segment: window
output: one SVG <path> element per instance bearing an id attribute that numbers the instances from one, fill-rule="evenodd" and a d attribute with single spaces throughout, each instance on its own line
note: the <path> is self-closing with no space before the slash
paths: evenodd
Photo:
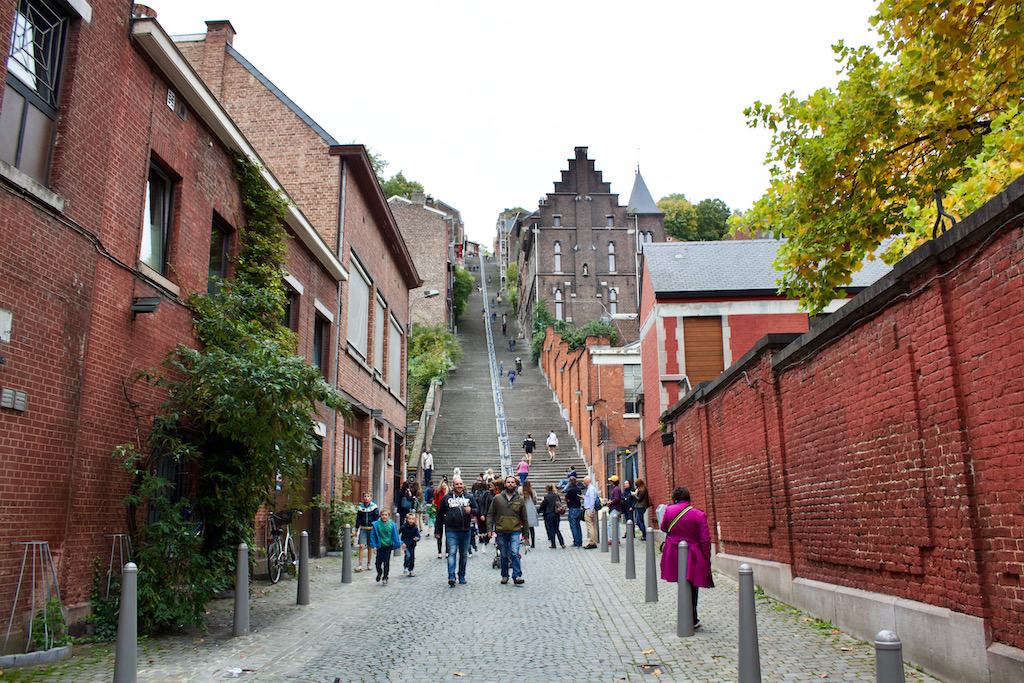
<path id="1" fill-rule="evenodd" d="M 561 217 L 560 215 L 556 215 L 554 216 L 553 217 L 553 227 L 560 227 L 561 225 Z"/>
<path id="2" fill-rule="evenodd" d="M 397 321 L 392 316 L 390 323 L 389 355 L 388 366 L 388 383 L 393 393 L 400 396 L 402 395 L 402 359 L 404 343 L 402 330 Z"/>
<path id="3" fill-rule="evenodd" d="M 45 0 L 20 0 L 14 19 L 0 121 L 0 159 L 12 165 L 42 184 L 47 184 L 48 170 L 54 123 L 57 117 L 57 101 L 62 60 L 68 23 L 67 15 Z"/>
<path id="4" fill-rule="evenodd" d="M 299 293 L 286 283 L 285 290 L 284 315 L 280 325 L 297 333 L 298 326 Z"/>
<path id="5" fill-rule="evenodd" d="M 553 243 L 554 263 L 554 272 L 560 273 L 562 269 L 561 260 L 561 243 L 557 241 Z"/>
<path id="6" fill-rule="evenodd" d="M 613 316 L 617 314 L 617 289 L 609 289 L 609 313 Z"/>
<path id="7" fill-rule="evenodd" d="M 368 324 L 370 300 L 370 281 L 358 261 L 353 257 L 351 263 L 349 284 L 348 311 L 348 341 L 362 358 L 366 360 L 369 329 Z"/>
<path id="8" fill-rule="evenodd" d="M 377 375 L 383 377 L 384 367 L 384 347 L 386 324 L 386 306 L 383 300 L 378 296 L 376 300 L 374 324 L 374 351 L 373 366 Z"/>
<path id="9" fill-rule="evenodd" d="M 151 165 L 147 182 L 142 237 L 140 251 L 140 261 L 161 275 L 166 275 L 170 225 L 172 194 L 172 184 L 170 178 L 154 165 Z"/>
<path id="10" fill-rule="evenodd" d="M 345 416 L 344 437 L 344 454 L 343 469 L 345 473 L 352 475 L 361 475 L 361 455 L 362 441 L 358 429 L 359 425 L 357 419 L 352 415 Z"/>
<path id="11" fill-rule="evenodd" d="M 226 279 L 228 275 L 230 233 L 226 226 L 215 220 L 212 224 L 209 257 L 209 270 L 208 293 L 213 294 L 219 290 L 219 281 Z"/>
<path id="12" fill-rule="evenodd" d="M 625 364 L 623 367 L 623 381 L 625 401 L 624 413 L 628 414 L 639 414 L 639 398 L 642 394 L 642 377 L 640 364 Z"/>
<path id="13" fill-rule="evenodd" d="M 613 273 L 616 272 L 616 262 L 615 243 L 611 241 L 608 245 L 608 266 L 609 272 Z"/>
<path id="14" fill-rule="evenodd" d="M 610 215 L 606 216 L 606 226 L 609 227 L 613 227 L 614 225 L 614 216 Z"/>
<path id="15" fill-rule="evenodd" d="M 328 352 L 330 336 L 330 322 L 323 316 L 318 313 L 314 317 L 314 322 L 312 360 L 314 364 L 320 369 L 322 375 L 326 379 L 329 373 L 330 357 Z"/>
<path id="16" fill-rule="evenodd" d="M 556 320 L 563 320 L 563 304 L 562 289 L 555 289 L 555 316 Z"/>

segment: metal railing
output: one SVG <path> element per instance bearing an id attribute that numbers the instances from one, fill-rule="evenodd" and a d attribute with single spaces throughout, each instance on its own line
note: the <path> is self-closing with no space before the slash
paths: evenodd
<path id="1" fill-rule="evenodd" d="M 484 256 L 479 256 L 484 312 L 483 319 L 486 337 L 486 343 L 488 354 L 488 364 L 495 409 L 496 431 L 503 478 L 512 472 L 511 452 L 501 387 L 501 379 L 496 372 L 497 364 L 489 315 L 490 311 Z"/>

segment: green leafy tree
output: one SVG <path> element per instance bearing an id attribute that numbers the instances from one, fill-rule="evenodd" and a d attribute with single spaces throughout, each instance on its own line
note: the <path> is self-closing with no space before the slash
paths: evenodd
<path id="1" fill-rule="evenodd" d="M 515 208 L 508 209 L 502 213 L 502 217 L 506 219 L 514 218 L 518 214 L 521 216 L 525 216 L 531 213 L 525 209 L 521 207 L 513 207 Z"/>
<path id="2" fill-rule="evenodd" d="M 697 217 L 695 209 L 683 194 L 672 194 L 660 199 L 657 203 L 658 208 L 665 214 L 664 223 L 667 234 L 682 241 L 697 241 Z"/>
<path id="3" fill-rule="evenodd" d="M 149 372 L 140 377 L 166 390 L 167 396 L 143 445 L 124 444 L 116 452 L 132 479 L 126 503 L 129 529 L 139 566 L 139 619 L 142 632 L 157 632 L 203 623 L 205 602 L 229 584 L 233 552 L 239 543 L 253 544 L 252 522 L 260 506 L 271 501 L 272 485 L 278 475 L 288 482 L 301 482 L 319 449 L 315 433 L 318 404 L 347 411 L 345 400 L 322 378 L 320 370 L 295 353 L 295 335 L 280 325 L 285 307 L 281 265 L 285 255 L 284 200 L 267 186 L 255 165 L 239 156 L 237 174 L 246 215 L 234 280 L 222 281 L 214 294 L 193 294 L 186 300 L 193 313 L 197 348 L 182 344 L 164 360 L 165 372 Z M 161 459 L 199 474 L 195 491 L 174 491 L 170 482 L 154 474 Z M 205 533 L 198 534 L 187 510 L 205 510 Z M 144 509 L 150 519 L 144 530 L 137 528 Z"/>
<path id="4" fill-rule="evenodd" d="M 1024 119 L 1021 115 L 1024 86 L 1024 18 L 1021 3 L 1007 0 L 945 0 L 938 4 L 921 0 L 884 0 L 871 21 L 881 37 L 876 47 L 851 48 L 840 43 L 834 47 L 844 78 L 834 90 L 820 89 L 805 99 L 788 92 L 777 105 L 756 102 L 746 110 L 750 125 L 772 130 L 773 142 L 767 159 L 772 179 L 766 194 L 735 225 L 748 233 L 767 232 L 787 239 L 775 263 L 782 272 L 781 289 L 800 298 L 805 309 L 816 313 L 834 299 L 886 237 L 896 236 L 883 258 L 891 263 L 931 236 L 938 217 L 934 197 L 935 189 L 945 192 L 944 207 L 962 218 L 1000 191 L 1024 169 Z"/>
<path id="5" fill-rule="evenodd" d="M 469 296 L 475 286 L 475 281 L 472 273 L 462 268 L 456 267 L 453 297 L 454 297 L 453 305 L 455 310 L 456 319 L 464 313 L 467 305 Z"/>
<path id="6" fill-rule="evenodd" d="M 455 365 L 462 353 L 461 345 L 457 338 L 442 325 L 430 326 L 417 326 L 413 327 L 409 337 L 408 360 L 409 414 L 411 419 L 416 419 L 421 414 L 430 384 L 434 379 L 439 380 L 442 384 L 446 382 L 449 369 Z"/>
<path id="7" fill-rule="evenodd" d="M 416 181 L 406 179 L 402 171 L 399 172 L 386 181 L 381 181 L 381 185 L 384 192 L 385 197 L 402 196 L 400 197 L 410 198 L 414 192 L 424 192 L 423 185 Z"/>
<path id="8" fill-rule="evenodd" d="M 553 327 L 555 331 L 562 335 L 562 339 L 571 349 L 582 349 L 588 336 L 605 334 L 609 336 L 611 345 L 618 345 L 618 334 L 614 327 L 610 324 L 600 320 L 592 320 L 580 328 L 564 321 L 556 320 L 554 316 L 547 308 L 547 302 L 544 298 L 537 302 L 537 307 L 534 313 L 531 340 L 531 359 L 535 364 L 539 359 L 542 351 L 547 327 Z"/>
<path id="9" fill-rule="evenodd" d="M 731 213 L 729 208 L 721 199 L 704 199 L 695 206 L 696 222 L 696 230 L 699 241 L 714 241 L 723 239 L 729 231 L 728 223 Z"/>

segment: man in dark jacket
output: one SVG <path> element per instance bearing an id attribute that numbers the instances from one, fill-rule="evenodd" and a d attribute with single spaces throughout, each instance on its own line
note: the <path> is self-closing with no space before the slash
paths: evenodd
<path id="1" fill-rule="evenodd" d="M 449 586 L 454 588 L 456 581 L 456 552 L 458 556 L 458 582 L 463 585 L 467 582 L 465 576 L 470 540 L 472 517 L 479 514 L 474 498 L 466 491 L 462 478 L 455 476 L 452 481 L 454 489 L 442 498 L 438 507 L 435 529 L 435 537 L 439 539 L 446 533 Z"/>
<path id="2" fill-rule="evenodd" d="M 525 499 L 517 492 L 518 480 L 514 475 L 508 475 L 504 481 L 504 491 L 494 496 L 487 515 L 486 527 L 489 534 L 496 539 L 500 556 L 501 584 L 508 584 L 510 564 L 514 585 L 523 584 L 519 552 L 520 543 L 529 543 L 526 534 L 528 524 Z"/>
<path id="3" fill-rule="evenodd" d="M 568 519 L 573 539 L 573 545 L 576 547 L 582 547 L 582 533 L 581 522 L 583 510 L 582 506 L 583 494 L 583 490 L 575 476 L 570 477 L 568 486 L 565 491 L 565 499 L 568 510 Z"/>
<path id="4" fill-rule="evenodd" d="M 614 474 L 607 479 L 612 486 L 607 506 L 609 510 L 607 521 L 608 525 L 608 542 L 610 546 L 613 533 L 612 521 L 612 514 L 618 512 L 620 519 L 623 512 L 623 504 L 624 504 L 622 491 L 619 485 L 619 478 Z"/>

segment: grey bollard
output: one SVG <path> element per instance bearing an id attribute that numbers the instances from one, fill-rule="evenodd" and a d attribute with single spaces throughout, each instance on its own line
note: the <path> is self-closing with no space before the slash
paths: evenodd
<path id="1" fill-rule="evenodd" d="M 905 683 L 905 678 L 900 639 L 894 631 L 884 630 L 877 634 L 874 643 L 876 654 L 876 683 Z"/>
<path id="2" fill-rule="evenodd" d="M 690 582 L 687 578 L 688 544 L 684 541 L 679 541 L 677 548 L 677 637 L 693 637 L 694 631 Z"/>
<path id="3" fill-rule="evenodd" d="M 608 526 L 607 522 L 608 518 L 606 509 L 601 511 L 605 514 L 599 518 L 598 523 L 599 528 L 600 548 L 600 552 L 605 553 L 609 552 Z"/>
<path id="4" fill-rule="evenodd" d="M 249 582 L 248 571 L 248 547 L 244 542 L 238 545 L 237 557 L 236 582 L 234 609 L 233 636 L 249 635 L 249 599 L 248 586 Z"/>
<path id="5" fill-rule="evenodd" d="M 648 526 L 647 531 L 646 556 L 645 581 L 646 586 L 645 593 L 645 602 L 658 602 L 657 575 L 658 569 L 656 557 L 657 536 L 654 529 Z"/>
<path id="6" fill-rule="evenodd" d="M 296 605 L 307 605 L 310 603 L 309 590 L 309 537 L 307 531 L 302 531 L 300 535 L 299 563 L 297 573 L 298 577 L 297 598 Z"/>
<path id="7" fill-rule="evenodd" d="M 341 581 L 343 583 L 352 583 L 352 571 L 351 524 L 345 524 L 344 527 L 342 545 L 342 560 L 343 558 Z"/>
<path id="8" fill-rule="evenodd" d="M 611 563 L 620 563 L 620 539 L 619 535 L 620 527 L 620 514 L 616 511 L 614 511 L 611 516 L 612 534 L 610 550 L 611 550 Z"/>
<path id="9" fill-rule="evenodd" d="M 744 563 L 740 565 L 738 572 L 739 588 L 739 624 L 738 679 L 739 683 L 760 683 L 761 677 L 755 606 L 753 571 L 749 564 Z"/>
<path id="10" fill-rule="evenodd" d="M 137 566 L 129 561 L 123 568 L 115 660 L 113 679 L 114 683 L 134 683 L 137 679 Z"/>
<path id="11" fill-rule="evenodd" d="M 626 524 L 626 534 L 627 538 L 625 555 L 626 555 L 625 579 L 636 579 L 634 539 L 634 531 L 635 525 L 633 521 L 629 520 Z"/>

